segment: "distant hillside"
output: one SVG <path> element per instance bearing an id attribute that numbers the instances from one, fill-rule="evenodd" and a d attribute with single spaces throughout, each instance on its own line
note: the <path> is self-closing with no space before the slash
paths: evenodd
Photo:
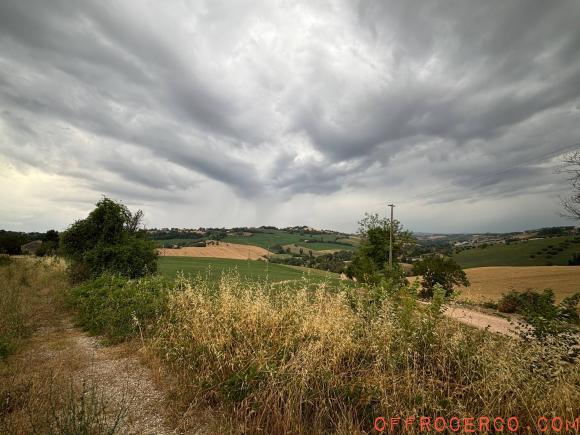
<path id="1" fill-rule="evenodd" d="M 254 228 L 212 229 L 201 228 L 196 230 L 190 229 L 154 229 L 148 230 L 149 234 L 157 243 L 159 247 L 190 246 L 202 246 L 206 240 L 218 240 L 223 242 L 257 246 L 275 252 L 288 248 L 302 248 L 306 251 L 323 251 L 354 250 L 360 241 L 355 237 L 347 234 L 332 231 L 318 230 L 306 227 L 299 227 L 280 229 L 272 227 Z"/>
<path id="2" fill-rule="evenodd" d="M 453 258 L 464 268 L 491 266 L 534 266 L 557 265 L 566 265 L 574 253 L 580 252 L 580 236 L 565 236 L 532 240 L 512 241 L 505 244 L 483 245 L 468 248 L 454 254 Z"/>

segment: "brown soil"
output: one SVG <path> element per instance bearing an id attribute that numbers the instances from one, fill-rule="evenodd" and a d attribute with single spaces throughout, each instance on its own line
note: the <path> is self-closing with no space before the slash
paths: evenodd
<path id="1" fill-rule="evenodd" d="M 179 256 L 220 258 L 246 260 L 248 259 L 255 260 L 268 256 L 270 252 L 265 249 L 257 246 L 228 243 L 224 243 L 220 242 L 219 245 L 211 245 L 204 247 L 186 247 L 174 249 L 168 248 L 159 248 L 158 252 L 160 256 Z"/>

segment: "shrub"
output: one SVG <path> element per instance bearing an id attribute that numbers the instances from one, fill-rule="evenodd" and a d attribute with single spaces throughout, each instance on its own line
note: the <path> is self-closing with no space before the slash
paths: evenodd
<path id="1" fill-rule="evenodd" d="M 580 253 L 574 253 L 570 259 L 568 261 L 568 265 L 580 265 Z"/>
<path id="2" fill-rule="evenodd" d="M 460 285 L 467 286 L 470 284 L 466 274 L 456 262 L 452 258 L 436 256 L 430 256 L 414 264 L 412 272 L 416 275 L 421 275 L 422 295 L 426 297 L 432 297 L 435 286 L 439 285 L 445 290 L 447 295 L 451 295 L 455 285 Z"/>
<path id="3" fill-rule="evenodd" d="M 519 313 L 528 324 L 521 330 L 521 335 L 525 338 L 533 337 L 537 339 L 544 340 L 549 337 L 554 337 L 562 339 L 563 343 L 572 349 L 577 346 L 576 325 L 580 323 L 577 310 L 580 299 L 580 292 L 564 299 L 560 304 L 556 306 L 553 290 L 546 289 L 541 293 L 531 290 L 520 293 L 514 290 L 503 295 L 498 305 L 498 311 L 509 313 Z"/>
<path id="4" fill-rule="evenodd" d="M 103 334 L 112 342 L 118 342 L 134 336 L 146 336 L 150 334 L 159 316 L 163 314 L 166 304 L 168 291 L 165 279 L 160 276 L 155 276 L 132 280 L 119 275 L 103 274 L 102 276 L 70 290 L 66 298 L 69 306 L 74 307 L 78 324 L 93 334 Z"/>
<path id="5" fill-rule="evenodd" d="M 139 229 L 142 216 L 141 210 L 133 214 L 123 205 L 106 198 L 96 203 L 96 207 L 87 218 L 76 222 L 61 234 L 61 246 L 63 255 L 70 260 L 71 264 L 70 274 L 73 281 L 78 282 L 107 272 L 118 273 L 133 278 L 141 276 L 155 271 L 157 267 L 157 256 L 154 243 L 148 239 L 145 231 Z"/>
<path id="6" fill-rule="evenodd" d="M 519 293 L 514 290 L 512 290 L 506 294 L 504 294 L 500 300 L 497 305 L 497 311 L 505 313 L 515 313 L 519 306 Z"/>

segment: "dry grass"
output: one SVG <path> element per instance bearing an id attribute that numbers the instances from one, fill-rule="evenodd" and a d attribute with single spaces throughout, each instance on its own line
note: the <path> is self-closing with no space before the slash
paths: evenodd
<path id="1" fill-rule="evenodd" d="M 13 260 L 9 266 L 0 267 L 1 330 L 4 337 L 9 337 L 11 354 L 0 361 L 0 433 L 13 434 L 41 433 L 45 434 L 72 433 L 96 434 L 116 432 L 120 427 L 124 411 L 122 404 L 117 403 L 112 408 L 100 391 L 98 384 L 86 378 L 74 378 L 73 374 L 90 363 L 90 356 L 70 345 L 68 336 L 64 332 L 63 314 L 59 300 L 60 291 L 68 286 L 63 263 L 53 259 L 20 258 Z"/>
<path id="2" fill-rule="evenodd" d="M 368 294 L 365 301 L 350 293 L 332 293 L 322 286 L 314 292 L 289 288 L 243 287 L 235 277 L 222 278 L 218 291 L 203 283 L 182 280 L 170 298 L 168 313 L 161 321 L 160 331 L 154 342 L 154 348 L 180 381 L 174 394 L 187 402 L 208 404 L 228 416 L 231 431 L 274 433 L 354 433 L 371 430 L 374 417 L 420 415 L 451 417 L 455 415 L 462 417 L 486 415 L 517 416 L 523 421 L 533 421 L 542 415 L 560 415 L 573 419 L 580 399 L 580 365 L 561 365 L 560 354 L 564 349 L 502 338 L 485 331 L 476 331 L 443 317 L 438 309 L 421 307 L 408 289 L 385 299 Z"/>
<path id="3" fill-rule="evenodd" d="M 219 245 L 212 245 L 204 247 L 185 247 L 176 249 L 164 248 L 157 249 L 160 256 L 174 256 L 212 258 L 220 258 L 244 260 L 249 259 L 254 261 L 269 255 L 268 250 L 257 246 L 236 244 L 233 243 L 219 242 Z"/>
<path id="4" fill-rule="evenodd" d="M 416 299 L 412 287 L 393 292 L 377 288 L 364 291 L 345 288 L 339 292 L 323 284 L 315 289 L 291 285 L 244 284 L 237 275 L 224 275 L 217 288 L 202 279 L 190 280 L 179 276 L 167 298 L 167 305 L 154 330 L 144 338 L 145 357 L 159 382 L 171 390 L 171 406 L 158 398 L 146 403 L 146 393 L 136 395 L 142 414 L 135 413 L 136 420 L 149 418 L 165 406 L 171 408 L 170 423 L 181 432 L 190 433 L 199 428 L 200 405 L 223 418 L 220 425 L 210 426 L 214 432 L 277 433 L 369 433 L 376 416 L 507 416 L 518 416 L 521 422 L 531 422 L 544 415 L 575 419 L 580 401 L 580 364 L 563 363 L 561 356 L 568 351 L 557 340 L 549 345 L 515 340 L 472 329 L 442 316 L 440 304 L 422 305 Z M 126 421 L 126 398 L 118 396 L 114 380 L 135 374 L 135 368 L 120 368 L 120 361 L 129 361 L 124 352 L 135 352 L 131 347 L 119 350 L 119 362 L 88 343 L 92 339 L 70 332 L 56 297 L 59 288 L 67 285 L 62 270 L 39 263 L 21 264 L 11 272 L 0 268 L 2 293 L 15 286 L 21 289 L 22 323 L 34 333 L 30 339 L 19 338 L 16 347 L 19 351 L 0 363 L 0 433 L 111 433 L 120 428 L 114 424 Z M 93 371 L 102 374 L 83 383 L 95 358 L 89 352 L 99 352 L 103 361 Z M 131 391 L 154 389 L 139 375 Z M 141 432 L 162 433 L 162 423 L 154 421 Z M 138 286 L 155 285 L 159 278 L 142 278 Z"/>
<path id="5" fill-rule="evenodd" d="M 542 290 L 549 287 L 554 290 L 556 301 L 559 302 L 566 297 L 580 291 L 580 266 L 531 266 L 529 267 L 486 267 L 465 269 L 465 271 L 471 283 L 469 288 L 460 288 L 461 294 L 460 299 L 464 299 L 478 302 L 488 300 L 498 301 L 503 294 L 513 289 L 524 291 L 528 289 Z"/>

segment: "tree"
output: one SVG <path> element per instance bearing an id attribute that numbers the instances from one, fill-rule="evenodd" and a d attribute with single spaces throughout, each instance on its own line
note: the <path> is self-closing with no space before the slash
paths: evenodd
<path id="1" fill-rule="evenodd" d="M 389 246 L 391 227 L 390 219 L 367 213 L 359 223 L 359 234 L 361 238 L 361 242 L 352 262 L 347 270 L 347 274 L 351 277 L 356 277 L 357 281 L 367 283 L 377 283 L 384 278 L 394 277 L 399 278 L 402 272 L 398 264 L 398 260 L 414 243 L 414 239 L 409 231 L 404 230 L 399 221 L 393 220 L 393 271 L 388 271 Z"/>
<path id="2" fill-rule="evenodd" d="M 97 276 L 107 271 L 121 274 L 133 278 L 155 271 L 157 264 L 157 256 L 154 243 L 148 239 L 146 232 L 140 228 L 143 215 L 141 211 L 133 214 L 122 204 L 105 197 L 96 204 L 96 208 L 84 219 L 77 221 L 61 234 L 61 252 L 70 262 L 70 269 L 72 281 L 78 281 Z"/>
<path id="3" fill-rule="evenodd" d="M 565 211 L 564 215 L 573 219 L 580 220 L 580 150 L 569 153 L 565 156 L 562 164 L 559 169 L 560 173 L 568 174 L 568 180 L 572 187 L 572 195 L 562 200 L 562 205 Z"/>
<path id="4" fill-rule="evenodd" d="M 429 256 L 414 264 L 412 272 L 416 275 L 421 275 L 422 295 L 426 297 L 432 297 L 434 288 L 438 284 L 445 290 L 448 297 L 451 294 L 455 285 L 460 285 L 469 286 L 470 284 L 466 274 L 456 262 L 452 258 L 434 255 L 435 256 Z"/>

